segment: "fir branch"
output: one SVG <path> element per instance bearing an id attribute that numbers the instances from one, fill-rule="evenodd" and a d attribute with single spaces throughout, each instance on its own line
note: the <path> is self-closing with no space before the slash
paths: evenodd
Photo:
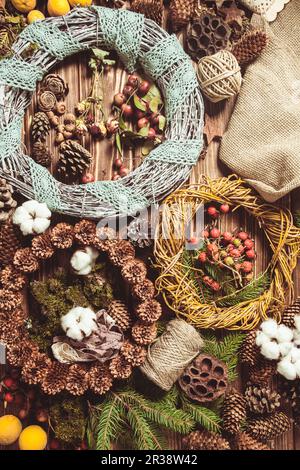
<path id="1" fill-rule="evenodd" d="M 109 394 L 102 404 L 99 408 L 99 416 L 97 430 L 97 435 L 96 450 L 109 450 L 111 447 L 112 441 L 115 440 L 121 430 L 124 420 L 125 410 L 122 401 L 114 394 Z"/>
<path id="2" fill-rule="evenodd" d="M 127 412 L 127 418 L 130 425 L 132 429 L 134 438 L 136 444 L 136 448 L 142 450 L 162 450 L 162 444 L 159 439 L 153 431 L 145 418 L 143 411 L 139 407 L 132 406 Z"/>
<path id="3" fill-rule="evenodd" d="M 206 302 L 213 299 L 213 293 L 201 280 L 197 274 L 195 270 L 193 259 L 191 253 L 195 253 L 187 250 L 184 250 L 182 254 L 182 258 L 181 260 L 185 274 L 186 274 L 192 283 L 194 288 L 198 295 L 202 303 Z"/>
<path id="4" fill-rule="evenodd" d="M 217 300 L 216 303 L 218 307 L 228 307 L 233 306 L 240 303 L 247 302 L 254 300 L 261 296 L 265 290 L 269 288 L 270 282 L 270 278 L 269 273 L 263 273 L 260 277 L 254 280 L 243 288 L 227 296 Z"/>
<path id="5" fill-rule="evenodd" d="M 220 426 L 221 419 L 214 411 L 206 407 L 200 406 L 193 403 L 183 394 L 181 394 L 182 407 L 184 411 L 188 413 L 193 418 L 196 423 L 200 425 L 204 428 L 211 432 L 220 432 L 221 429 Z"/>

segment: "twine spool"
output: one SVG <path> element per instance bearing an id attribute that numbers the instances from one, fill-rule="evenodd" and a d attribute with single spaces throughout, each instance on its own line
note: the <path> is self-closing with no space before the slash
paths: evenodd
<path id="1" fill-rule="evenodd" d="M 148 378 L 162 389 L 166 391 L 170 390 L 173 385 L 182 374 L 187 366 L 198 354 L 204 343 L 202 338 L 195 328 L 183 320 L 179 319 L 174 319 L 169 322 L 164 333 L 149 347 L 148 354 L 145 363 L 139 368 Z"/>
<path id="2" fill-rule="evenodd" d="M 212 102 L 218 102 L 236 95 L 240 91 L 242 80 L 241 69 L 234 55 L 230 52 L 226 50 L 222 50 L 216 54 L 202 58 L 198 63 L 197 70 L 197 74 L 201 90 Z"/>

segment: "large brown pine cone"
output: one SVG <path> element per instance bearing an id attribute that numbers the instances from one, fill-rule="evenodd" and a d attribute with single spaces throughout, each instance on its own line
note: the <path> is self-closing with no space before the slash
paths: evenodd
<path id="1" fill-rule="evenodd" d="M 48 259 L 52 257 L 54 253 L 54 249 L 51 241 L 51 237 L 49 232 L 46 232 L 33 238 L 32 243 L 32 252 L 37 259 L 41 259 L 43 260 Z"/>
<path id="2" fill-rule="evenodd" d="M 291 427 L 291 421 L 285 413 L 281 412 L 277 412 L 265 417 L 257 418 L 248 421 L 247 431 L 250 435 L 256 439 L 263 440 L 270 440 L 274 439 L 290 429 Z"/>
<path id="3" fill-rule="evenodd" d="M 84 365 L 76 364 L 72 364 L 69 369 L 66 381 L 66 390 L 73 395 L 78 396 L 83 395 L 87 391 L 89 384 L 89 375 L 87 369 Z"/>
<path id="4" fill-rule="evenodd" d="M 50 123 L 48 118 L 45 112 L 38 112 L 34 114 L 31 125 L 31 137 L 33 142 L 44 142 L 50 130 Z"/>
<path id="5" fill-rule="evenodd" d="M 22 369 L 22 380 L 27 383 L 31 385 L 35 385 L 43 381 L 47 373 L 48 368 L 51 367 L 51 361 L 47 355 L 43 353 L 37 352 L 39 353 L 34 354 L 24 362 Z"/>
<path id="6" fill-rule="evenodd" d="M 4 288 L 9 291 L 12 292 L 16 292 L 21 290 L 24 286 L 26 282 L 26 280 L 25 276 L 11 265 L 9 265 L 5 267 L 0 271 L 0 281 Z"/>
<path id="7" fill-rule="evenodd" d="M 117 379 L 126 379 L 131 375 L 132 371 L 132 367 L 127 361 L 124 356 L 120 355 L 118 355 L 110 361 L 109 365 L 109 369 L 113 377 Z"/>
<path id="8" fill-rule="evenodd" d="M 72 225 L 63 222 L 58 224 L 51 230 L 50 236 L 52 244 L 55 248 L 62 249 L 67 249 L 71 247 L 72 246 L 75 235 L 74 229 Z"/>
<path id="9" fill-rule="evenodd" d="M 6 265 L 11 264 L 14 258 L 15 253 L 17 249 L 19 249 L 22 245 L 22 240 L 20 232 L 17 227 L 13 224 L 11 220 L 8 220 L 5 224 L 1 225 L 0 230 L 0 260 L 1 264 Z"/>
<path id="10" fill-rule="evenodd" d="M 153 298 L 155 294 L 155 289 L 154 285 L 152 281 L 148 279 L 144 279 L 141 283 L 138 284 L 134 284 L 131 291 L 133 296 L 137 298 L 138 300 L 143 301 L 149 300 L 153 299 Z"/>
<path id="11" fill-rule="evenodd" d="M 233 435 L 237 434 L 240 430 L 246 419 L 246 400 L 243 395 L 236 391 L 232 391 L 226 395 L 223 404 L 222 411 L 223 425 L 223 429 L 230 434 Z"/>
<path id="12" fill-rule="evenodd" d="M 192 431 L 189 435 L 188 435 L 183 438 L 183 444 L 185 449 L 192 450 L 230 450 L 229 442 L 219 435 L 205 430 Z"/>
<path id="13" fill-rule="evenodd" d="M 117 326 L 123 331 L 127 331 L 131 325 L 131 318 L 127 308 L 125 304 L 121 301 L 117 300 L 113 300 L 110 304 L 108 308 L 108 313 L 115 321 Z"/>
<path id="14" fill-rule="evenodd" d="M 48 395 L 55 395 L 65 390 L 67 383 L 67 378 L 70 366 L 66 364 L 63 364 L 57 361 L 53 361 L 48 368 L 44 378 L 41 383 L 41 388 L 44 393 Z"/>
<path id="15" fill-rule="evenodd" d="M 170 20 L 173 30 L 177 31 L 184 27 L 189 23 L 192 18 L 195 8 L 196 0 L 171 0 L 170 9 Z"/>
<path id="16" fill-rule="evenodd" d="M 96 234 L 96 225 L 94 222 L 87 220 L 83 219 L 74 226 L 75 240 L 81 244 L 85 246 L 89 246 L 93 244 Z"/>
<path id="17" fill-rule="evenodd" d="M 242 432 L 235 437 L 233 445 L 233 449 L 236 450 L 241 450 L 241 451 L 245 450 L 260 451 L 267 450 L 271 450 L 267 445 L 258 441 L 245 432 Z"/>
<path id="18" fill-rule="evenodd" d="M 254 366 L 257 361 L 258 357 L 260 354 L 258 346 L 256 344 L 256 330 L 252 330 L 247 333 L 242 344 L 240 351 L 240 358 L 241 362 L 247 364 L 251 366 Z"/>
<path id="19" fill-rule="evenodd" d="M 72 140 L 65 140 L 60 146 L 60 155 L 58 163 L 57 168 L 58 173 L 66 177 L 77 177 L 83 174 L 90 164 L 92 159 L 90 152 L 77 142 Z"/>
<path id="20" fill-rule="evenodd" d="M 107 365 L 103 364 L 97 364 L 92 366 L 90 370 L 88 375 L 89 385 L 92 391 L 96 394 L 101 395 L 105 393 L 111 389 L 113 383 L 113 379 L 110 371 Z"/>
<path id="21" fill-rule="evenodd" d="M 39 140 L 35 142 L 34 141 L 32 148 L 32 156 L 35 161 L 39 164 L 46 167 L 50 165 L 51 164 L 52 156 L 48 148 L 45 143 L 45 142 Z"/>
<path id="22" fill-rule="evenodd" d="M 139 365 L 143 364 L 146 358 L 147 354 L 147 350 L 141 346 L 132 344 L 129 340 L 125 340 L 120 350 L 121 355 L 126 359 L 127 363 L 134 367 L 141 366 Z"/>
<path id="23" fill-rule="evenodd" d="M 16 251 L 13 261 L 14 266 L 22 272 L 30 273 L 33 272 L 37 271 L 39 268 L 39 263 L 31 248 L 29 247 L 25 247 L 27 248 L 21 248 Z"/>
<path id="24" fill-rule="evenodd" d="M 8 345 L 7 352 L 7 359 L 8 363 L 12 366 L 18 367 L 22 367 L 25 362 L 38 353 L 38 347 L 33 344 L 32 342 L 27 339 L 25 339 L 18 342 Z"/>
<path id="25" fill-rule="evenodd" d="M 132 330 L 132 338 L 133 336 L 134 341 L 140 345 L 148 345 L 152 343 L 156 337 L 157 335 L 157 327 L 155 323 L 148 325 L 140 321 L 138 321 L 133 325 Z"/>
<path id="26" fill-rule="evenodd" d="M 251 367 L 249 377 L 251 382 L 257 384 L 268 384 L 272 376 L 276 373 L 276 369 L 277 365 L 275 361 L 271 361 L 267 359 L 260 355 L 257 361 L 253 367 Z"/>
<path id="27" fill-rule="evenodd" d="M 159 25 L 161 26 L 162 24 L 163 4 L 163 0 L 132 0 L 130 8 L 134 12 L 143 14 L 148 18 L 154 21 Z"/>
<path id="28" fill-rule="evenodd" d="M 126 262 L 123 266 L 121 270 L 121 272 L 123 279 L 131 285 L 137 284 L 143 282 L 145 279 L 147 274 L 147 270 L 146 266 L 144 262 L 140 260 L 135 258 Z"/>
<path id="29" fill-rule="evenodd" d="M 295 320 L 295 315 L 300 315 L 300 297 L 298 297 L 294 303 L 287 307 L 285 309 L 283 313 L 282 319 L 282 323 L 290 328 L 295 328 L 295 323 L 294 318 Z"/>
<path id="30" fill-rule="evenodd" d="M 275 391 L 273 391 L 267 386 L 256 384 L 249 383 L 245 391 L 245 396 L 247 403 L 248 410 L 252 413 L 257 414 L 269 414 L 275 411 L 280 407 L 280 395 Z"/>
<path id="31" fill-rule="evenodd" d="M 151 300 L 147 300 L 139 305 L 136 309 L 136 313 L 139 318 L 139 319 L 148 324 L 154 323 L 155 322 L 161 317 L 162 313 L 162 308 L 160 304 L 160 303 L 153 299 Z"/>
<path id="32" fill-rule="evenodd" d="M 128 261 L 134 259 L 135 255 L 135 250 L 131 243 L 129 241 L 125 240 L 120 240 L 119 242 L 115 244 L 111 244 L 107 251 L 109 259 L 113 265 L 120 267 L 122 266 Z"/>

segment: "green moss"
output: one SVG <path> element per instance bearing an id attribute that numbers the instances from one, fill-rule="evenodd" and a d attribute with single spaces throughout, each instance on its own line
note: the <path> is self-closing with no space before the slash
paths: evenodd
<path id="1" fill-rule="evenodd" d="M 86 413 L 84 408 L 83 401 L 79 398 L 63 397 L 59 399 L 56 398 L 54 402 L 50 406 L 49 412 L 51 425 L 53 427 L 56 438 L 57 438 L 69 444 L 77 445 L 84 437 L 86 425 L 86 419 L 85 417 Z"/>

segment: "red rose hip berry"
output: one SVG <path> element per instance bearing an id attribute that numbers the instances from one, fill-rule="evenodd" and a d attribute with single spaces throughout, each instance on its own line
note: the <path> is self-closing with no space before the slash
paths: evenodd
<path id="1" fill-rule="evenodd" d="M 121 106 L 121 110 L 123 115 L 128 118 L 133 116 L 133 109 L 131 105 L 125 103 Z"/>
<path id="2" fill-rule="evenodd" d="M 250 273 L 252 271 L 253 267 L 252 263 L 248 261 L 244 261 L 242 264 L 241 269 L 246 273 Z"/>
<path id="3" fill-rule="evenodd" d="M 220 210 L 223 214 L 227 214 L 230 210 L 230 206 L 227 204 L 223 204 L 220 206 Z"/>
<path id="4" fill-rule="evenodd" d="M 219 214 L 215 206 L 210 206 L 207 208 L 207 212 L 210 216 L 215 218 L 218 217 L 218 213 Z"/>
<path id="5" fill-rule="evenodd" d="M 131 85 L 129 86 L 136 88 L 139 82 L 139 79 L 137 75 L 131 74 L 133 75 L 129 75 L 127 81 L 127 85 Z"/>
<path id="6" fill-rule="evenodd" d="M 143 117 L 137 121 L 137 126 L 140 130 L 141 129 L 149 125 L 149 120 L 145 117 Z"/>
<path id="7" fill-rule="evenodd" d="M 198 259 L 201 263 L 205 263 L 207 260 L 207 254 L 205 252 L 201 252 L 200 254 L 199 252 Z"/>
<path id="8" fill-rule="evenodd" d="M 126 99 L 125 95 L 123 93 L 119 93 L 114 96 L 114 104 L 118 107 L 120 107 L 125 103 Z"/>
<path id="9" fill-rule="evenodd" d="M 252 249 L 254 246 L 254 241 L 250 239 L 246 239 L 244 242 L 244 247 L 247 249 Z"/>
<path id="10" fill-rule="evenodd" d="M 254 250 L 252 248 L 251 250 L 247 250 L 245 253 L 246 257 L 249 259 L 255 259 L 256 255 Z"/>
<path id="11" fill-rule="evenodd" d="M 141 96 L 145 96 L 148 92 L 150 88 L 150 83 L 148 81 L 144 80 L 140 82 L 138 89 L 138 94 Z"/>
<path id="12" fill-rule="evenodd" d="M 214 228 L 210 231 L 210 235 L 212 238 L 216 238 L 215 239 L 220 237 L 220 230 L 216 228 Z"/>
<path id="13" fill-rule="evenodd" d="M 245 241 L 247 238 L 248 240 L 248 234 L 246 232 L 242 231 L 240 231 L 237 235 L 237 236 L 240 240 Z"/>

